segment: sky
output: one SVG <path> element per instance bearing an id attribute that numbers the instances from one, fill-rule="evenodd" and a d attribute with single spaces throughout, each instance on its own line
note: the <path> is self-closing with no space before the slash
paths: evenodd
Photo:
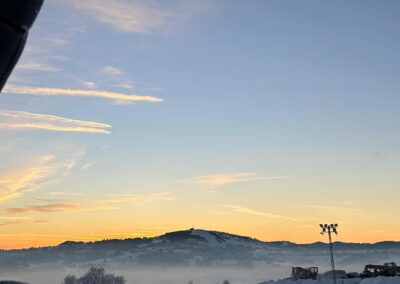
<path id="1" fill-rule="evenodd" d="M 384 240 L 400 240 L 399 179 L 400 156 L 399 143 L 400 38 L 398 34 L 400 2 L 393 0 L 339 0 L 335 1 L 263 0 L 242 1 L 183 0 L 157 1 L 115 0 L 47 0 L 32 30 L 24 53 L 0 97 L 0 249 L 55 245 L 68 240 L 92 241 L 101 239 L 152 236 L 193 227 L 245 235 L 267 241 L 286 240 L 301 243 L 326 240 L 320 234 L 319 223 L 339 223 L 339 234 L 335 240 L 355 242 L 374 242 Z"/>

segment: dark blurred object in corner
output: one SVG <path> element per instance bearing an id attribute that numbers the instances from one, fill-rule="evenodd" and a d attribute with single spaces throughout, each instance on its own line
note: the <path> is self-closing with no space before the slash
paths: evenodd
<path id="1" fill-rule="evenodd" d="M 0 93 L 3 88 L 7 80 L 10 75 L 23 51 L 28 35 L 29 30 L 32 26 L 39 12 L 44 0 L 0 0 Z"/>

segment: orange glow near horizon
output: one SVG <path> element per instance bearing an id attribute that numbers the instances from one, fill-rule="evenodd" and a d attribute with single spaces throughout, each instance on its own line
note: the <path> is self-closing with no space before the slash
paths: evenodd
<path id="1" fill-rule="evenodd" d="M 44 191 L 40 202 L 26 207 L 19 204 L 29 204 L 34 197 L 11 200 L 3 208 L 2 232 L 0 234 L 0 247 L 4 249 L 22 248 L 57 245 L 65 241 L 93 241 L 106 239 L 140 237 L 154 237 L 168 232 L 188 229 L 192 227 L 235 234 L 254 238 L 264 241 L 289 241 L 297 243 L 309 243 L 327 240 L 320 233 L 319 223 L 339 223 L 339 235 L 335 236 L 335 240 L 346 242 L 374 242 L 400 239 L 396 226 L 388 216 L 394 214 L 397 210 L 396 204 L 387 204 L 384 210 L 376 210 L 372 212 L 368 209 L 374 204 L 374 200 L 356 204 L 348 202 L 338 202 L 322 206 L 321 200 L 310 200 L 305 194 L 293 192 L 292 196 L 284 196 L 277 192 L 273 194 L 254 186 L 255 196 L 246 196 L 245 191 L 240 191 L 242 186 L 249 186 L 249 182 L 238 183 L 235 190 L 219 188 L 211 192 L 201 187 L 192 186 L 192 191 L 188 190 L 190 185 L 180 183 L 176 191 L 161 192 L 141 194 L 123 194 L 83 196 L 61 197 L 67 201 L 60 201 Z M 293 182 L 289 180 L 277 180 L 275 185 Z M 264 200 L 274 199 L 274 203 L 265 204 Z M 48 196 L 56 201 L 48 202 Z M 264 183 L 257 182 L 258 187 Z"/>
<path id="2" fill-rule="evenodd" d="M 133 233 L 111 234 L 85 235 L 79 235 L 35 234 L 0 234 L 1 249 L 9 250 L 12 249 L 20 249 L 36 247 L 56 246 L 66 241 L 75 241 L 92 242 L 110 239 L 122 239 L 142 237 L 156 237 L 172 231 L 181 230 L 187 230 L 190 228 L 183 228 L 179 229 L 175 228 L 170 230 L 150 233 Z M 267 238 L 265 233 L 259 231 L 255 231 L 249 234 L 242 230 L 217 230 L 211 229 L 211 231 L 220 231 L 255 238 L 261 241 L 269 242 L 276 241 L 288 241 L 301 244 L 305 243 L 322 242 L 327 242 L 326 236 L 319 235 L 319 227 L 315 226 L 314 230 L 303 230 L 304 235 L 296 232 L 291 233 L 287 231 L 277 232 L 271 234 Z M 399 236 L 395 234 L 389 235 L 382 231 L 370 232 L 367 231 L 361 232 L 356 231 L 342 232 L 339 227 L 339 235 L 334 236 L 334 241 L 361 243 L 372 243 L 391 240 L 398 240 Z"/>

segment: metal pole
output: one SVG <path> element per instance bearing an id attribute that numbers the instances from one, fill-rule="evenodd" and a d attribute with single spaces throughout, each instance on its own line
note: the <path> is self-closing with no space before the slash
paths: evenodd
<path id="1" fill-rule="evenodd" d="M 331 235 L 331 228 L 328 228 L 329 242 L 330 250 L 331 262 L 332 270 L 333 284 L 336 284 L 336 274 L 334 261 L 333 248 L 332 240 Z"/>
<path id="2" fill-rule="evenodd" d="M 321 230 L 322 228 L 321 234 L 323 235 L 328 232 L 329 242 L 330 254 L 331 260 L 332 276 L 333 284 L 336 284 L 336 271 L 335 267 L 333 249 L 332 238 L 331 234 L 333 233 L 338 234 L 337 230 L 338 224 L 320 224 Z"/>

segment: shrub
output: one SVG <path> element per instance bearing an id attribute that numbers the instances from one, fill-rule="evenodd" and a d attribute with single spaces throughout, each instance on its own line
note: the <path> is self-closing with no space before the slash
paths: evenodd
<path id="1" fill-rule="evenodd" d="M 82 277 L 78 278 L 75 277 L 77 276 L 72 275 L 66 276 L 64 279 L 63 284 L 125 284 L 126 282 L 125 278 L 121 276 L 116 276 L 113 274 L 106 274 L 104 268 L 98 267 L 91 267 L 88 272 L 85 273 Z"/>

